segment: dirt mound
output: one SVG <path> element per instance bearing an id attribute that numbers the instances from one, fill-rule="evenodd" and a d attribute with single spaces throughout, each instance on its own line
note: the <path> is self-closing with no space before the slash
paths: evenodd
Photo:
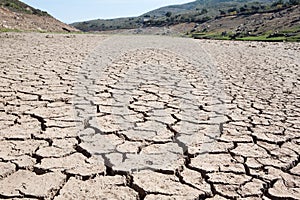
<path id="1" fill-rule="evenodd" d="M 78 29 L 63 23 L 54 18 L 50 16 L 42 16 L 36 15 L 17 12 L 12 11 L 4 7 L 0 7 L 0 30 L 10 30 L 31 31 L 52 32 L 74 32 L 78 31 Z"/>

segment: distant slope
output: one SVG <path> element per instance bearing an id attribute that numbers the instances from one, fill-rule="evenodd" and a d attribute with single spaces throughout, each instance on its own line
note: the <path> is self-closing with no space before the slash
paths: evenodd
<path id="1" fill-rule="evenodd" d="M 300 0 L 220 0 L 198 0 L 193 2 L 185 4 L 163 7 L 147 13 L 138 17 L 124 18 L 105 20 L 96 20 L 74 23 L 73 25 L 79 29 L 85 31 L 104 31 L 110 33 L 147 34 L 178 35 L 182 35 L 193 36 L 194 38 L 227 39 L 256 40 L 269 41 L 300 41 Z"/>
<path id="2" fill-rule="evenodd" d="M 275 41 L 300 41 L 300 5 L 296 5 L 281 9 L 273 12 L 234 15 L 221 17 L 213 20 L 211 20 L 199 25 L 193 29 L 193 37 L 201 39 L 201 38 L 212 39 L 231 39 L 252 40 Z"/>
<path id="3" fill-rule="evenodd" d="M 62 32 L 69 32 L 77 31 L 79 30 L 69 25 L 65 24 L 50 16 L 47 12 L 36 9 L 20 1 L 16 0 L 0 0 L 0 32 L 3 31 L 17 30 L 18 31 L 27 31 Z"/>
<path id="4" fill-rule="evenodd" d="M 222 9 L 226 10 L 230 8 L 235 7 L 241 6 L 245 4 L 259 2 L 263 3 L 267 3 L 274 2 L 274 0 L 198 0 L 193 2 L 180 5 L 175 5 L 163 7 L 149 12 L 144 15 L 157 16 L 163 16 L 167 13 L 170 12 L 173 14 L 179 14 L 189 12 L 194 12 L 206 8 L 211 15 L 214 15 L 218 13 L 221 8 L 222 11 Z"/>
<path id="5" fill-rule="evenodd" d="M 246 4 L 250 7 L 254 6 L 259 7 L 272 3 L 278 0 L 198 0 L 193 2 L 185 4 L 169 6 L 157 9 L 138 17 L 123 18 L 106 20 L 100 20 L 102 19 L 88 21 L 84 22 L 79 22 L 72 24 L 74 26 L 79 29 L 83 31 L 103 31 L 121 29 L 129 29 L 151 27 L 156 27 L 169 26 L 189 22 L 202 23 L 211 19 L 217 16 L 221 13 L 226 13 L 232 9 L 238 9 L 242 7 Z"/>
<path id="6" fill-rule="evenodd" d="M 137 34 L 182 35 L 191 36 L 198 39 L 215 39 L 230 40 L 230 39 L 243 40 L 278 41 L 296 41 L 300 42 L 300 5 L 296 5 L 276 10 L 270 12 L 250 13 L 246 13 L 235 15 L 226 15 L 212 19 L 206 22 L 200 24 L 192 22 L 190 23 L 182 23 L 170 26 L 156 27 L 148 27 L 142 28 L 107 31 L 105 32 L 110 33 Z"/>

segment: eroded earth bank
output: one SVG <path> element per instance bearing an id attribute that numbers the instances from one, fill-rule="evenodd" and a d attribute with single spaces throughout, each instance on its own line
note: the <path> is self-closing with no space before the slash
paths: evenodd
<path id="1" fill-rule="evenodd" d="M 300 85 L 300 43 L 268 43 L 197 40 L 155 36 L 118 36 L 41 34 L 35 33 L 20 34 L 14 33 L 1 33 L 0 39 L 0 198 L 11 199 L 180 199 L 300 199 L 300 167 L 299 163 L 300 141 Z"/>

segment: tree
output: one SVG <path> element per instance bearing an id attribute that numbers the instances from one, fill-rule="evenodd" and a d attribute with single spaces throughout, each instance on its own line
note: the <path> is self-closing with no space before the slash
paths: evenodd
<path id="1" fill-rule="evenodd" d="M 200 14 L 202 15 L 203 14 L 207 14 L 208 12 L 208 10 L 204 8 L 202 9 Z"/>
<path id="2" fill-rule="evenodd" d="M 172 15 L 172 11 L 171 13 L 170 11 L 166 13 L 166 17 L 171 17 Z"/>
<path id="3" fill-rule="evenodd" d="M 257 6 L 252 5 L 251 8 L 253 11 L 257 12 L 259 9 L 259 7 Z"/>
<path id="4" fill-rule="evenodd" d="M 228 9 L 228 13 L 231 13 L 237 11 L 237 8 L 236 7 Z"/>
<path id="5" fill-rule="evenodd" d="M 283 5 L 284 4 L 283 0 L 279 0 L 275 2 L 272 4 L 272 7 L 277 7 L 275 6 Z"/>
<path id="6" fill-rule="evenodd" d="M 219 11 L 221 15 L 225 15 L 227 13 L 225 12 L 226 11 L 220 10 Z"/>
<path id="7" fill-rule="evenodd" d="M 289 0 L 288 4 L 289 3 L 291 5 L 299 5 L 300 4 L 300 0 Z"/>
<path id="8" fill-rule="evenodd" d="M 243 7 L 241 7 L 240 10 L 241 14 L 242 13 L 247 11 L 247 8 Z"/>
<path id="9" fill-rule="evenodd" d="M 235 8 L 232 8 L 228 9 L 228 14 L 231 15 L 236 15 L 238 12 L 237 8 L 233 7 Z"/>

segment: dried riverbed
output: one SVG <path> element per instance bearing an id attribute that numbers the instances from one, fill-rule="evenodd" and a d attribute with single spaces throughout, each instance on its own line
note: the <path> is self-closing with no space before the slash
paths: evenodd
<path id="1" fill-rule="evenodd" d="M 300 108 L 299 83 L 300 43 L 270 43 L 197 40 L 156 36 L 119 36 L 42 34 L 34 33 L 1 33 L 0 39 L 0 198 L 17 199 L 152 199 L 300 199 L 300 170 L 299 166 L 300 138 Z"/>

